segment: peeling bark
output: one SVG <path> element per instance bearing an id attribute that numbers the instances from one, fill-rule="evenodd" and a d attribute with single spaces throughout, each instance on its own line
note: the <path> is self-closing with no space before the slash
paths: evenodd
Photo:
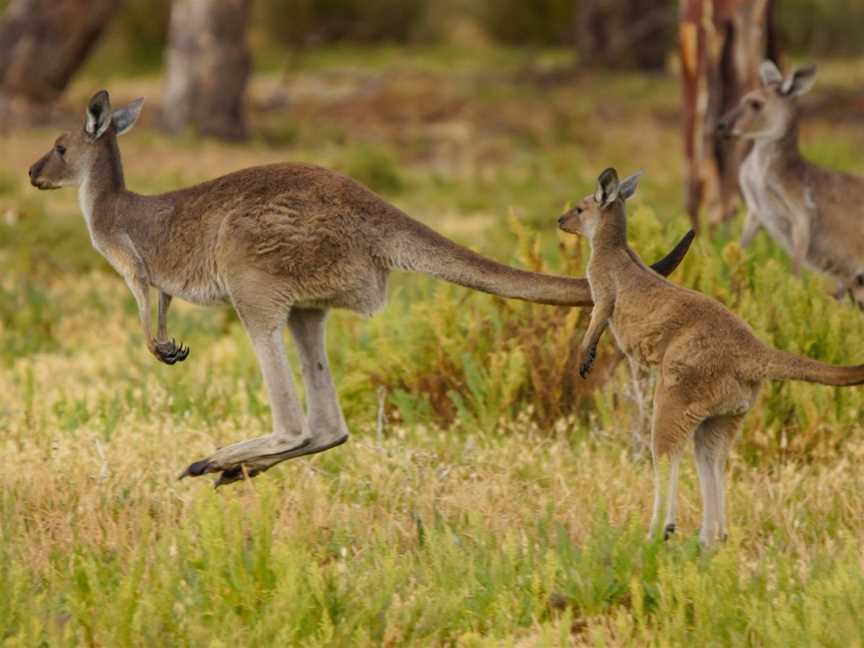
<path id="1" fill-rule="evenodd" d="M 695 228 L 699 226 L 702 207 L 706 209 L 708 224 L 713 225 L 731 218 L 737 209 L 738 195 L 738 169 L 749 148 L 745 142 L 719 139 L 715 134 L 716 125 L 722 115 L 737 103 L 741 96 L 757 85 L 758 63 L 767 58 L 777 61 L 777 54 L 773 15 L 773 0 L 682 0 L 680 5 L 679 44 L 682 67 L 684 141 L 686 162 L 686 209 Z"/>

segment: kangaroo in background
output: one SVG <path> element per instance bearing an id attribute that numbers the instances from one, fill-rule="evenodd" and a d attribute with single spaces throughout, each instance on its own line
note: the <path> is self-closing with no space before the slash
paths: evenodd
<path id="1" fill-rule="evenodd" d="M 864 307 L 864 178 L 823 168 L 808 162 L 800 153 L 798 142 L 800 116 L 797 98 L 809 91 L 815 81 L 816 67 L 800 67 L 785 79 L 772 61 L 764 61 L 759 68 L 762 87 L 745 95 L 737 106 L 725 115 L 717 126 L 720 135 L 741 137 L 753 140 L 754 146 L 739 170 L 739 183 L 748 208 L 741 243 L 744 248 L 748 246 L 761 226 L 792 255 L 795 274 L 804 265 L 827 274 L 838 282 L 835 297 L 842 298 L 848 293 L 858 306 Z"/>
<path id="2" fill-rule="evenodd" d="M 198 304 L 231 303 L 249 336 L 266 384 L 273 415 L 273 434 L 223 447 L 209 457 L 191 464 L 180 477 L 221 471 L 217 486 L 255 475 L 287 459 L 323 451 L 346 442 L 349 433 L 336 395 L 326 355 L 324 332 L 327 309 L 337 307 L 370 314 L 385 304 L 387 276 L 391 270 L 417 271 L 499 296 L 550 304 L 586 306 L 592 304 L 587 281 L 522 271 L 497 263 L 456 244 L 411 218 L 355 181 L 319 167 L 306 164 L 277 164 L 246 169 L 188 188 L 151 197 L 127 191 L 116 137 L 130 130 L 140 114 L 143 99 L 113 111 L 104 89 L 90 99 L 82 131 L 62 134 L 51 149 L 28 170 L 32 184 L 41 190 L 77 185 L 80 204 L 93 245 L 125 279 L 137 303 L 145 344 L 157 359 L 168 364 L 185 361 L 190 350 L 168 338 L 167 314 L 173 296 Z M 304 415 L 293 386 L 282 330 L 287 324 L 297 345 L 307 397 L 308 419 Z M 655 269 L 664 274 L 671 272 L 685 255 L 693 236 L 691 231 Z M 150 288 L 159 290 L 157 337 L 151 333 Z"/>
<path id="3" fill-rule="evenodd" d="M 615 169 L 607 169 L 600 175 L 596 192 L 585 198 L 558 220 L 562 230 L 586 236 L 592 250 L 586 273 L 594 303 L 590 323 L 580 347 L 580 373 L 584 379 L 590 371 L 600 336 L 609 325 L 620 348 L 639 364 L 659 367 L 654 402 L 651 444 L 655 475 L 654 505 L 649 533 L 656 532 L 662 505 L 661 458 L 669 456 L 669 473 L 666 500 L 665 536 L 674 532 L 678 471 L 684 443 L 693 438 L 703 501 L 703 516 L 700 540 L 707 545 L 726 537 L 723 472 L 728 452 L 746 414 L 754 406 L 761 382 L 766 379 L 794 379 L 839 386 L 864 384 L 864 366 L 837 367 L 771 348 L 757 339 L 747 324 L 716 301 L 697 292 L 673 284 L 645 266 L 627 243 L 625 201 L 636 191 L 639 175 L 629 177 L 620 183 Z"/>

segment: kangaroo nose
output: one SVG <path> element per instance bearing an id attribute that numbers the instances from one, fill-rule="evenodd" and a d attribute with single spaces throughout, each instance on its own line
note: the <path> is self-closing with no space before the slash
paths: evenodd
<path id="1" fill-rule="evenodd" d="M 563 226 L 566 216 L 563 215 L 558 218 L 558 224 Z"/>

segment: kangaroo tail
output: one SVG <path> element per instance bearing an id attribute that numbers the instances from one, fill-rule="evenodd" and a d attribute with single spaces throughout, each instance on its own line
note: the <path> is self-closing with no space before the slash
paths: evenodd
<path id="1" fill-rule="evenodd" d="M 494 261 L 457 244 L 424 225 L 405 216 L 397 230 L 383 244 L 383 251 L 389 266 L 394 269 L 420 272 L 464 286 L 503 297 L 554 305 L 593 306 L 590 288 L 587 279 L 564 277 L 520 270 Z M 669 254 L 652 267 L 661 274 L 668 275 L 677 267 L 687 252 L 694 236 L 691 229 Z"/>
<path id="2" fill-rule="evenodd" d="M 798 380 L 837 386 L 848 386 L 864 384 L 864 365 L 848 366 L 837 366 L 767 347 L 767 357 L 760 358 L 757 371 L 759 378 Z"/>

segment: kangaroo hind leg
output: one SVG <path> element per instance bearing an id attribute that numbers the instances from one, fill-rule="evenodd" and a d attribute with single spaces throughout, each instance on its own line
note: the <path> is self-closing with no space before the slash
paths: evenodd
<path id="1" fill-rule="evenodd" d="M 727 536 L 725 508 L 725 462 L 734 440 L 743 420 L 743 414 L 742 415 L 716 416 L 705 420 L 699 427 L 694 437 L 694 443 L 697 467 L 702 491 L 703 505 L 703 518 L 700 539 L 703 545 L 709 546 L 716 541 L 724 541 Z"/>
<path id="2" fill-rule="evenodd" d="M 261 369 L 271 405 L 274 430 L 269 435 L 232 444 L 218 450 L 211 457 L 192 463 L 180 477 L 196 476 L 211 472 L 222 472 L 217 487 L 244 478 L 244 469 L 250 476 L 254 476 L 287 459 L 307 454 L 315 439 L 307 426 L 299 400 L 295 391 L 284 344 L 283 329 L 286 321 L 287 309 L 255 308 L 235 303 L 235 307 L 248 333 Z"/>
<path id="3" fill-rule="evenodd" d="M 302 309 L 296 308 L 291 311 L 288 323 L 300 357 L 301 367 L 306 394 L 308 427 L 313 436 L 313 442 L 306 450 L 305 454 L 317 453 L 342 444 L 348 440 L 349 434 L 338 400 L 331 374 L 325 346 L 325 333 L 326 311 L 317 309 Z"/>
<path id="4" fill-rule="evenodd" d="M 666 388 L 661 382 L 656 391 L 652 421 L 652 458 L 654 469 L 654 502 L 648 536 L 652 537 L 657 533 L 665 502 L 665 515 L 663 528 L 664 540 L 676 531 L 677 492 L 679 468 L 685 442 L 692 436 L 703 418 L 676 390 Z M 668 476 L 664 479 L 664 463 L 668 463 Z M 666 482 L 666 493 L 664 499 L 663 488 Z"/>

